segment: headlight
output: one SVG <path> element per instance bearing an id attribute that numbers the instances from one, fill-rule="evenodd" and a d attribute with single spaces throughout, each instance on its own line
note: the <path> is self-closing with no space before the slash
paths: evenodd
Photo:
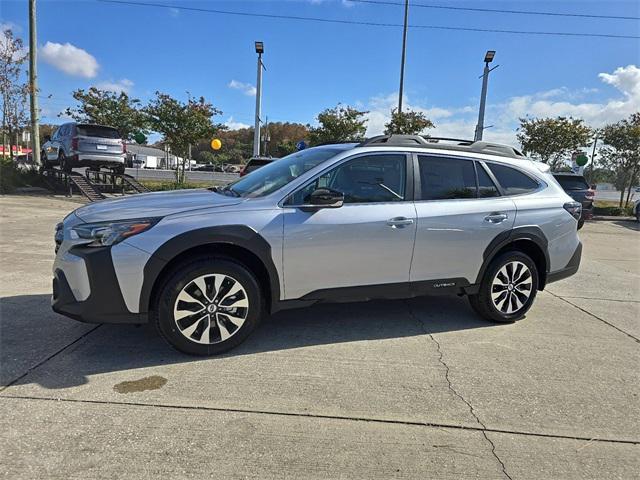
<path id="1" fill-rule="evenodd" d="M 118 243 L 125 239 L 143 232 L 154 226 L 161 218 L 147 218 L 141 219 L 107 222 L 103 222 L 78 225 L 72 228 L 72 232 L 79 238 L 89 240 L 93 240 L 85 246 L 95 247 L 110 246 Z"/>

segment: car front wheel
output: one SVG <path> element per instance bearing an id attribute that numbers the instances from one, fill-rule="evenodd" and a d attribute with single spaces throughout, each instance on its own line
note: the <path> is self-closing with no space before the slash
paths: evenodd
<path id="1" fill-rule="evenodd" d="M 230 259 L 219 257 L 201 257 L 183 265 L 167 277 L 159 290 L 154 313 L 157 327 L 161 335 L 175 348 L 185 353 L 196 355 L 211 355 L 223 353 L 244 341 L 257 325 L 264 311 L 263 300 L 259 285 L 253 274 L 244 266 Z"/>
<path id="2" fill-rule="evenodd" d="M 497 322 L 511 322 L 521 319 L 530 308 L 536 296 L 538 283 L 538 272 L 535 264 L 529 256 L 521 252 L 509 251 L 500 255 L 491 262 L 484 275 L 478 294 L 468 296 L 473 309 L 485 319 Z"/>

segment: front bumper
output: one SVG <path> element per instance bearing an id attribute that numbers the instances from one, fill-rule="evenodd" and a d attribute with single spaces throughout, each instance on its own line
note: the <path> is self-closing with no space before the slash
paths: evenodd
<path id="1" fill-rule="evenodd" d="M 86 268 L 89 285 L 89 294 L 84 300 L 78 300 L 74 294 L 64 271 L 64 265 L 58 265 L 54 270 L 52 304 L 52 308 L 56 312 L 74 319 L 89 323 L 126 323 L 139 324 L 148 322 L 148 315 L 144 313 L 131 313 L 127 308 L 123 298 L 113 265 L 109 248 L 99 248 L 76 246 L 69 249 L 69 254 L 82 259 Z"/>
<path id="2" fill-rule="evenodd" d="M 570 276 L 574 275 L 578 271 L 581 260 L 582 247 L 582 243 L 578 241 L 578 244 L 574 253 L 569 261 L 565 267 L 559 270 L 552 272 L 547 273 L 546 284 L 561 280 Z"/>

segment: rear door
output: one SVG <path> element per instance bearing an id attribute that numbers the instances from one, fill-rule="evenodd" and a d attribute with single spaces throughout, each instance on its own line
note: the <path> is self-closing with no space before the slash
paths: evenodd
<path id="1" fill-rule="evenodd" d="M 417 175 L 416 198 L 417 226 L 416 241 L 410 275 L 411 281 L 448 280 L 447 282 L 438 282 L 438 286 L 454 287 L 463 286 L 464 281 L 474 283 L 483 261 L 483 255 L 490 242 L 500 234 L 511 230 L 514 224 L 516 211 L 514 203 L 510 198 L 501 196 L 492 176 L 482 163 L 466 158 L 443 155 L 430 155 L 416 154 Z"/>
<path id="2" fill-rule="evenodd" d="M 289 197 L 284 204 L 284 233 L 283 262 L 285 298 L 292 299 L 309 295 L 313 298 L 340 295 L 341 289 L 347 287 L 366 287 L 408 282 L 416 225 L 415 208 L 412 199 L 412 167 L 411 156 L 404 153 L 385 153 L 379 154 L 365 154 L 350 158 L 322 174 Z M 300 206 L 312 191 L 320 187 L 329 187 L 346 195 L 344 205 L 339 208 L 326 208 L 310 210 Z"/>

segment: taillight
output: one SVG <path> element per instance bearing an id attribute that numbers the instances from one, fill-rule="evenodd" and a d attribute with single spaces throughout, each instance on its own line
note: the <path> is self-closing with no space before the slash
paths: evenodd
<path id="1" fill-rule="evenodd" d="M 595 196 L 595 191 L 591 189 L 589 189 L 585 194 L 585 198 L 591 200 L 593 200 Z"/>
<path id="2" fill-rule="evenodd" d="M 246 175 L 247 174 L 246 170 L 246 166 L 244 167 L 240 170 L 240 172 L 239 176 L 242 177 Z"/>
<path id="3" fill-rule="evenodd" d="M 75 151 L 76 150 L 78 150 L 78 138 L 72 138 L 71 143 L 71 149 Z"/>
<path id="4" fill-rule="evenodd" d="M 122 145 L 122 152 L 125 153 L 127 152 L 126 144 L 123 140 Z"/>
<path id="5" fill-rule="evenodd" d="M 581 203 L 577 202 L 568 202 L 563 205 L 563 208 L 577 220 L 579 220 L 581 216 L 582 211 L 582 207 Z"/>

